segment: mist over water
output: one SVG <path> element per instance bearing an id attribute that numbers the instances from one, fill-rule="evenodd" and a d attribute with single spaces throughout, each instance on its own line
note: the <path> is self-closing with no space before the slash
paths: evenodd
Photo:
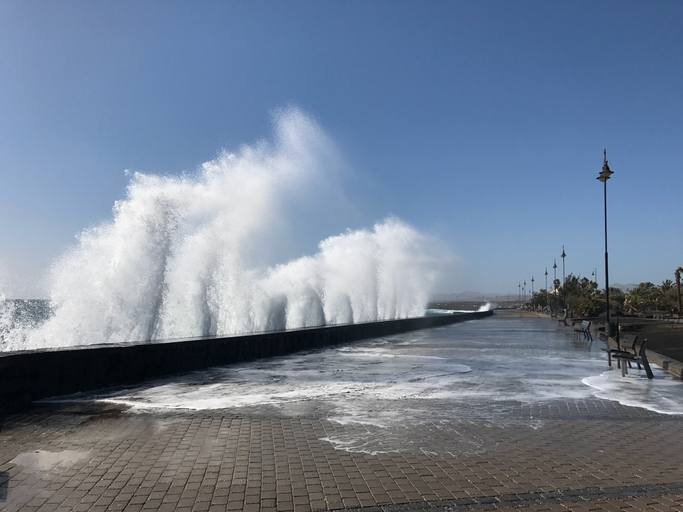
<path id="1" fill-rule="evenodd" d="M 316 254 L 272 263 L 267 260 L 292 249 L 291 234 L 296 232 L 301 216 L 301 204 L 334 206 L 345 201 L 335 186 L 339 158 L 333 143 L 311 118 L 294 108 L 276 114 L 274 142 L 241 147 L 237 153 L 225 152 L 190 175 L 164 176 L 136 173 L 132 176 L 125 199 L 115 203 L 112 219 L 82 233 L 76 245 L 59 258 L 51 272 L 50 317 L 41 325 L 9 325 L 16 305 L 5 300 L 0 311 L 1 350 L 126 342 L 255 332 L 334 324 L 423 316 L 430 289 L 436 278 L 435 269 L 442 259 L 434 241 L 396 218 L 388 218 L 369 229 L 349 230 L 320 241 Z"/>

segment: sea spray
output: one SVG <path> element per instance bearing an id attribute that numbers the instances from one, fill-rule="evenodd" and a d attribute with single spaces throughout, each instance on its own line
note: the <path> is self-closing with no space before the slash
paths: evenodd
<path id="1" fill-rule="evenodd" d="M 318 253 L 278 264 L 264 264 L 265 254 L 278 254 L 278 247 L 290 243 L 284 235 L 297 229 L 296 207 L 312 198 L 333 205 L 341 196 L 334 185 L 339 158 L 331 142 L 314 121 L 294 108 L 277 114 L 275 142 L 242 147 L 238 153 L 225 152 L 192 175 L 162 176 L 134 173 L 125 198 L 114 205 L 112 220 L 82 232 L 77 245 L 66 252 L 52 268 L 51 303 L 52 315 L 44 324 L 18 337 L 5 335 L 3 350 L 141 341 L 256 332 L 343 323 L 393 319 L 424 314 L 428 293 L 436 277 L 435 270 L 443 261 L 435 241 L 395 218 L 389 218 L 370 229 L 350 230 L 319 242 Z"/>
<path id="2" fill-rule="evenodd" d="M 496 308 L 497 307 L 495 303 L 487 302 L 486 303 L 481 305 L 477 310 L 478 312 L 489 311 Z"/>
<path id="3" fill-rule="evenodd" d="M 9 338 L 10 334 L 14 329 L 13 322 L 12 320 L 14 315 L 14 305 L 13 301 L 7 301 L 4 293 L 0 290 L 0 349 L 4 345 L 4 341 Z"/>
<path id="4" fill-rule="evenodd" d="M 7 299 L 4 294 L 0 291 L 0 351 L 9 350 L 20 350 L 31 346 L 27 342 L 30 335 L 52 315 L 52 311 L 49 301 L 45 300 L 23 299 Z"/>

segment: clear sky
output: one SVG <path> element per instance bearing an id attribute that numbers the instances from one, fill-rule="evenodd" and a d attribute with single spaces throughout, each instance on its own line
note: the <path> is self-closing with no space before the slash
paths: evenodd
<path id="1" fill-rule="evenodd" d="M 539 289 L 556 258 L 560 275 L 562 245 L 566 251 L 566 272 L 588 276 L 597 268 L 600 285 L 604 286 L 603 185 L 596 180 L 602 166 L 604 148 L 614 175 L 608 183 L 610 283 L 672 280 L 683 259 L 681 196 L 683 189 L 683 2 L 677 1 L 323 1 L 214 2 L 158 1 L 43 2 L 3 0 L 0 6 L 0 269 L 9 296 L 45 296 L 43 277 L 54 259 L 76 242 L 75 235 L 110 218 L 114 201 L 124 198 L 129 179 L 124 170 L 171 175 L 193 170 L 222 151 L 272 137 L 272 112 L 293 104 L 313 117 L 334 142 L 350 172 L 343 186 L 357 213 L 339 221 L 347 228 L 363 228 L 392 215 L 441 240 L 457 257 L 457 269 L 441 282 L 441 292 L 517 293 L 519 281 L 534 279 Z M 301 242 L 301 254 L 312 254 L 319 239 L 339 233 L 321 233 L 314 229 Z"/>

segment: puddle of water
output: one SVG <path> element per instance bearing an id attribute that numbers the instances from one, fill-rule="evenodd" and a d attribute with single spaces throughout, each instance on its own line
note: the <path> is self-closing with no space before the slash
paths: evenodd
<path id="1" fill-rule="evenodd" d="M 17 456 L 9 462 L 33 470 L 48 471 L 53 469 L 58 466 L 62 467 L 66 467 L 70 466 L 89 455 L 90 451 L 67 450 L 59 452 L 53 452 L 41 450 L 36 450 L 38 451 L 22 453 Z"/>

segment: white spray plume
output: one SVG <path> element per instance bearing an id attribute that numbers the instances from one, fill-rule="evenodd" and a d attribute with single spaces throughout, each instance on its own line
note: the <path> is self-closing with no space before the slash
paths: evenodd
<path id="1" fill-rule="evenodd" d="M 489 311 L 494 309 L 498 306 L 494 303 L 490 302 L 486 302 L 485 304 L 481 305 L 477 311 L 480 312 Z"/>
<path id="2" fill-rule="evenodd" d="M 392 217 L 367 230 L 347 231 L 319 242 L 319 253 L 276 265 L 264 265 L 262 253 L 286 242 L 281 235 L 296 227 L 295 206 L 305 199 L 327 193 L 330 205 L 338 200 L 330 173 L 339 167 L 339 157 L 332 143 L 312 119 L 294 108 L 277 113 L 275 142 L 242 147 L 237 154 L 226 153 L 203 165 L 196 175 L 172 177 L 134 173 L 125 198 L 115 204 L 112 220 L 80 234 L 79 243 L 60 258 L 52 270 L 51 303 L 54 314 L 43 326 L 29 333 L 25 348 L 6 344 L 8 349 L 112 343 L 255 332 L 331 324 L 403 318 L 422 315 L 440 262 L 438 243 Z"/>

